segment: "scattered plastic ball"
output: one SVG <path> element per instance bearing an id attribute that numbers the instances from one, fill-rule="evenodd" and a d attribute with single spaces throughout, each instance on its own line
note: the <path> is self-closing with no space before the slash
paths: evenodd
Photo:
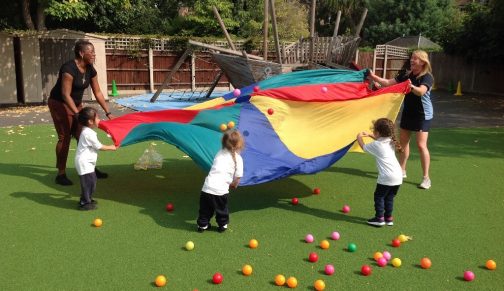
<path id="1" fill-rule="evenodd" d="M 291 203 L 294 205 L 298 205 L 299 201 L 299 199 L 297 198 L 292 198 Z"/>
<path id="2" fill-rule="evenodd" d="M 174 205 L 172 203 L 168 203 L 166 206 L 166 210 L 169 212 L 172 212 L 174 209 Z"/>
<path id="3" fill-rule="evenodd" d="M 268 114 L 271 115 L 275 112 L 274 111 L 272 108 L 269 108 L 267 111 Z"/>
<path id="4" fill-rule="evenodd" d="M 239 89 L 234 89 L 233 94 L 234 97 L 237 97 L 241 95 L 241 90 Z"/>
<path id="5" fill-rule="evenodd" d="M 381 252 L 375 252 L 373 256 L 374 260 L 376 261 L 384 256 L 383 255 Z"/>
<path id="6" fill-rule="evenodd" d="M 342 212 L 345 213 L 349 213 L 350 211 L 350 207 L 348 205 L 344 205 L 342 209 Z"/>
<path id="7" fill-rule="evenodd" d="M 320 247 L 323 249 L 329 249 L 330 245 L 329 241 L 327 240 L 322 240 L 320 243 Z"/>
<path id="8" fill-rule="evenodd" d="M 400 247 L 401 243 L 398 239 L 393 239 L 391 245 L 394 247 Z"/>
<path id="9" fill-rule="evenodd" d="M 275 276 L 275 284 L 278 286 L 283 286 L 285 284 L 286 280 L 286 279 L 283 275 L 279 274 Z"/>
<path id="10" fill-rule="evenodd" d="M 488 270 L 495 270 L 497 266 L 496 262 L 493 260 L 488 260 L 485 265 Z"/>
<path id="11" fill-rule="evenodd" d="M 396 238 L 402 243 L 403 243 L 407 241 L 408 239 L 406 235 L 402 234 L 401 234 Z"/>
<path id="12" fill-rule="evenodd" d="M 357 247 L 355 243 L 350 243 L 348 246 L 348 251 L 351 252 L 355 252 L 357 249 Z"/>
<path id="13" fill-rule="evenodd" d="M 226 131 L 227 129 L 227 125 L 223 123 L 224 124 L 221 124 L 219 128 L 220 128 L 221 131 Z"/>
<path id="14" fill-rule="evenodd" d="M 314 188 L 313 190 L 313 194 L 317 195 L 320 194 L 321 190 L 320 192 L 320 188 Z"/>
<path id="15" fill-rule="evenodd" d="M 214 284 L 221 284 L 223 280 L 223 278 L 222 274 L 217 272 L 217 273 L 214 274 L 212 280 Z"/>
<path id="16" fill-rule="evenodd" d="M 386 251 L 385 250 L 382 254 L 383 256 L 387 261 L 391 259 L 391 255 L 390 252 Z"/>
<path id="17" fill-rule="evenodd" d="M 324 290 L 326 286 L 324 281 L 319 279 L 314 282 L 314 289 L 318 291 L 320 291 Z"/>
<path id="18" fill-rule="evenodd" d="M 298 284 L 297 279 L 294 277 L 289 277 L 286 282 L 287 282 L 287 286 L 290 288 L 296 288 Z"/>
<path id="19" fill-rule="evenodd" d="M 329 264 L 325 266 L 324 271 L 326 275 L 333 275 L 335 271 L 335 269 L 333 265 Z"/>
<path id="20" fill-rule="evenodd" d="M 242 271 L 243 275 L 248 276 L 252 274 L 253 270 L 251 266 L 247 264 L 242 267 Z"/>
<path id="21" fill-rule="evenodd" d="M 258 241 L 255 239 L 251 239 L 249 242 L 249 247 L 252 249 L 254 249 L 258 247 Z"/>
<path id="22" fill-rule="evenodd" d="M 387 260 L 383 257 L 380 258 L 376 261 L 378 266 L 383 267 L 385 267 L 387 264 Z"/>
<path id="23" fill-rule="evenodd" d="M 95 227 L 101 227 L 103 225 L 103 221 L 99 218 L 95 218 L 97 219 L 94 219 L 93 224 Z"/>
<path id="24" fill-rule="evenodd" d="M 186 242 L 185 246 L 186 250 L 190 251 L 194 249 L 195 246 L 194 243 L 195 242 L 189 241 L 187 242 Z"/>
<path id="25" fill-rule="evenodd" d="M 309 255 L 309 256 L 308 260 L 313 263 L 317 262 L 318 260 L 318 254 L 314 252 L 311 252 Z"/>
<path id="26" fill-rule="evenodd" d="M 465 271 L 463 275 L 465 281 L 473 281 L 475 278 L 475 274 L 471 271 Z"/>
<path id="27" fill-rule="evenodd" d="M 401 266 L 402 264 L 402 263 L 401 259 L 397 258 L 393 258 L 391 262 L 393 266 L 397 268 Z"/>
<path id="28" fill-rule="evenodd" d="M 340 239 L 340 235 L 339 232 L 335 231 L 333 233 L 332 231 L 331 238 L 334 240 L 338 240 Z"/>
<path id="29" fill-rule="evenodd" d="M 254 86 L 253 89 L 254 92 L 258 92 L 260 89 L 260 87 L 258 86 Z"/>
<path id="30" fill-rule="evenodd" d="M 421 259 L 420 264 L 423 269 L 428 269 L 430 268 L 432 264 L 430 259 L 426 257 Z"/>
<path id="31" fill-rule="evenodd" d="M 323 93 L 327 93 L 328 89 L 328 88 L 324 86 L 325 87 L 321 87 L 321 92 Z"/>
<path id="32" fill-rule="evenodd" d="M 305 237 L 305 242 L 310 243 L 312 243 L 314 240 L 314 238 L 312 234 L 307 234 Z"/>
<path id="33" fill-rule="evenodd" d="M 155 279 L 155 285 L 158 287 L 162 287 L 166 285 L 167 281 L 166 277 L 162 275 L 158 275 Z"/>
<path id="34" fill-rule="evenodd" d="M 367 265 L 363 265 L 361 268 L 361 274 L 365 276 L 369 276 L 372 272 L 372 270 L 371 266 Z"/>
<path id="35" fill-rule="evenodd" d="M 234 121 L 229 121 L 227 125 L 227 128 L 231 129 L 235 127 L 235 125 Z"/>

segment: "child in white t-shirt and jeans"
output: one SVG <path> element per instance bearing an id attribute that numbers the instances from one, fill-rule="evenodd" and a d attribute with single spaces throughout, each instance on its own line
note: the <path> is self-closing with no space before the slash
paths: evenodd
<path id="1" fill-rule="evenodd" d="M 373 123 L 373 133 L 360 132 L 357 136 L 357 140 L 361 148 L 375 157 L 377 165 L 378 173 L 377 185 L 374 194 L 375 217 L 368 220 L 368 224 L 380 227 L 386 225 L 392 226 L 394 224 L 392 215 L 394 199 L 403 180 L 402 170 L 395 154 L 395 150 L 402 151 L 401 147 L 395 136 L 395 127 L 393 122 L 386 118 L 380 118 Z M 370 137 L 376 140 L 366 145 L 363 141 L 363 137 Z"/>
<path id="2" fill-rule="evenodd" d="M 100 150 L 116 150 L 115 145 L 102 145 L 98 139 L 97 133 L 92 129 L 98 127 L 100 120 L 96 110 L 91 107 L 85 107 L 78 113 L 77 120 L 83 126 L 81 134 L 79 138 L 75 159 L 75 166 L 80 178 L 81 190 L 81 195 L 79 203 L 79 210 L 92 210 L 97 208 L 96 206 L 97 202 L 92 197 L 96 189 L 97 178 L 95 172 L 95 168 L 99 149 Z"/>
<path id="3" fill-rule="evenodd" d="M 222 148 L 216 155 L 209 173 L 206 178 L 200 194 L 200 202 L 199 215 L 197 220 L 198 228 L 198 232 L 203 232 L 211 228 L 210 220 L 215 213 L 219 232 L 223 232 L 227 229 L 229 221 L 228 194 L 230 188 L 236 189 L 239 185 L 240 179 L 243 175 L 243 161 L 240 152 L 244 146 L 244 142 L 243 138 L 239 132 L 235 130 L 231 130 L 224 133 L 222 140 Z"/>

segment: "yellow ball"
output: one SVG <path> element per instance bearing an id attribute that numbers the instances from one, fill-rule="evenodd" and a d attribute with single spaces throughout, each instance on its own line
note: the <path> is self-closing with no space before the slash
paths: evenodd
<path id="1" fill-rule="evenodd" d="M 287 280 L 287 284 L 289 288 L 296 288 L 298 283 L 296 278 L 294 277 L 289 277 Z"/>
<path id="2" fill-rule="evenodd" d="M 314 282 L 314 286 L 315 290 L 320 291 L 324 290 L 326 286 L 324 281 L 319 279 Z"/>
<path id="3" fill-rule="evenodd" d="M 285 284 L 286 280 L 286 279 L 283 275 L 279 274 L 275 276 L 275 284 L 278 286 L 283 286 Z"/>
<path id="4" fill-rule="evenodd" d="M 248 265 L 244 265 L 242 268 L 242 271 L 243 275 L 247 276 L 251 275 L 253 271 L 252 266 Z"/>
<path id="5" fill-rule="evenodd" d="M 393 258 L 391 262 L 393 266 L 397 268 L 401 266 L 402 265 L 402 261 L 398 258 Z"/>
<path id="6" fill-rule="evenodd" d="M 496 262 L 493 260 L 488 260 L 486 263 L 486 268 L 490 270 L 495 270 L 497 266 Z"/>
<path id="7" fill-rule="evenodd" d="M 231 129 L 235 127 L 235 123 L 232 121 L 230 121 L 229 123 L 228 121 L 227 128 Z"/>
<path id="8" fill-rule="evenodd" d="M 155 285 L 158 287 L 162 287 L 166 285 L 167 281 L 166 277 L 162 275 L 160 275 L 156 277 L 155 281 Z"/>
<path id="9" fill-rule="evenodd" d="M 383 257 L 383 254 L 380 252 L 375 252 L 373 256 L 374 260 L 377 260 Z"/>
<path id="10" fill-rule="evenodd" d="M 397 239 L 402 243 L 406 242 L 408 240 L 406 235 L 402 234 L 398 236 Z"/>
<path id="11" fill-rule="evenodd" d="M 96 227 L 101 227 L 103 223 L 103 222 L 100 218 L 96 218 L 93 222 L 93 225 Z"/>
<path id="12" fill-rule="evenodd" d="M 257 248 L 258 246 L 258 241 L 255 239 L 251 239 L 249 242 L 249 247 L 253 249 Z"/>
<path id="13" fill-rule="evenodd" d="M 328 240 L 322 240 L 320 243 L 320 247 L 323 249 L 328 249 L 330 246 L 330 244 Z"/>
<path id="14" fill-rule="evenodd" d="M 195 248 L 194 242 L 190 241 L 188 241 L 185 245 L 186 250 L 190 251 L 194 249 L 194 246 Z"/>
<path id="15" fill-rule="evenodd" d="M 220 127 L 221 132 L 222 131 L 226 131 L 227 129 L 227 125 L 225 124 L 221 124 Z"/>

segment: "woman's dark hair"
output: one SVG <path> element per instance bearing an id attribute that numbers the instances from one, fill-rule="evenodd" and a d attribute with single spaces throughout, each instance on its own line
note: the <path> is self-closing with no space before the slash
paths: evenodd
<path id="1" fill-rule="evenodd" d="M 394 122 L 387 118 L 380 118 L 374 122 L 373 126 L 374 131 L 376 131 L 380 136 L 381 137 L 390 137 L 394 146 L 399 152 L 403 152 L 403 150 L 399 142 L 396 137 L 395 130 Z"/>
<path id="2" fill-rule="evenodd" d="M 88 126 L 90 120 L 95 120 L 97 114 L 97 110 L 95 108 L 91 107 L 84 107 L 78 114 L 78 123 L 84 126 Z"/>
<path id="3" fill-rule="evenodd" d="M 86 47 L 90 45 L 92 46 L 94 45 L 90 42 L 86 40 L 80 40 L 76 42 L 74 49 L 75 58 L 81 58 L 80 53 L 80 52 L 85 51 Z"/>

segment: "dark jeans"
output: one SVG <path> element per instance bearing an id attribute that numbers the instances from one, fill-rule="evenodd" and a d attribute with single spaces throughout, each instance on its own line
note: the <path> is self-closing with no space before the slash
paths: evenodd
<path id="1" fill-rule="evenodd" d="M 383 217 L 387 218 L 392 217 L 393 206 L 394 202 L 394 198 L 398 191 L 400 185 L 392 186 L 388 186 L 380 184 L 377 184 L 374 195 L 374 204 L 377 218 L 381 218 Z"/>
<path id="2" fill-rule="evenodd" d="M 56 160 L 57 158 L 56 167 L 63 172 L 66 168 L 69 149 L 72 136 L 77 140 L 80 135 L 82 128 L 75 119 L 72 111 L 65 103 L 52 99 L 48 99 L 48 105 L 53 121 L 58 137 L 58 141 L 56 145 Z M 82 104 L 76 107 L 80 110 L 82 109 Z"/>
<path id="3" fill-rule="evenodd" d="M 93 173 L 90 173 L 79 176 L 80 180 L 81 188 L 81 193 L 80 204 L 82 205 L 91 203 L 92 199 L 92 196 L 96 189 L 97 178 L 95 172 L 91 172 Z"/>
<path id="4" fill-rule="evenodd" d="M 218 226 L 223 226 L 229 223 L 228 195 L 226 194 L 221 196 L 217 195 L 213 195 L 202 191 L 200 195 L 200 201 L 199 216 L 197 220 L 198 226 L 203 227 L 207 226 L 210 220 L 215 213 Z"/>

